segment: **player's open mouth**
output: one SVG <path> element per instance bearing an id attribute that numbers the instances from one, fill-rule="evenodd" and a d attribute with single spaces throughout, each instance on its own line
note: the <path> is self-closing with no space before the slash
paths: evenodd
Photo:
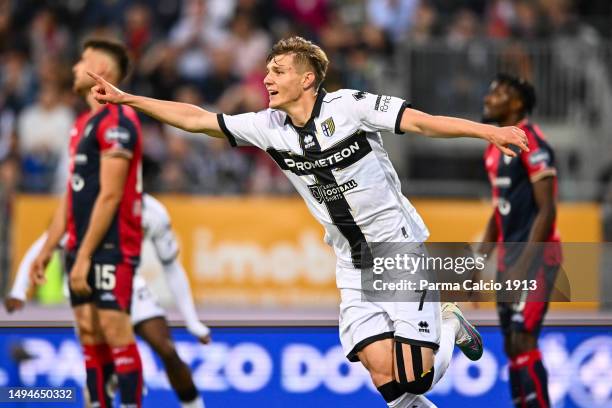
<path id="1" fill-rule="evenodd" d="M 269 91 L 269 93 L 272 97 L 273 96 L 278 94 L 278 91 Z"/>

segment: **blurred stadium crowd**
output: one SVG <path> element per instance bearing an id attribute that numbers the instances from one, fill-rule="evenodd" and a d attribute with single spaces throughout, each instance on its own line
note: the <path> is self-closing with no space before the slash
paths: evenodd
<path id="1" fill-rule="evenodd" d="M 270 47 L 278 38 L 291 34 L 299 34 L 318 41 L 328 53 L 332 62 L 325 87 L 329 90 L 345 87 L 374 91 L 384 72 L 381 68 L 390 63 L 404 44 L 427 44 L 431 41 L 442 41 L 451 46 L 481 38 L 499 40 L 516 38 L 528 41 L 562 35 L 584 35 L 585 31 L 604 37 L 610 35 L 610 1 L 526 0 L 201 0 L 76 0 L 70 1 L 0 0 L 0 184 L 5 197 L 17 191 L 38 193 L 59 192 L 64 188 L 66 148 L 72 120 L 85 107 L 71 91 L 71 66 L 78 57 L 82 40 L 90 36 L 108 36 L 123 39 L 130 49 L 135 64 L 125 89 L 154 97 L 190 102 L 228 113 L 263 109 L 267 103 L 267 94 L 262 83 L 266 57 Z M 266 155 L 254 150 L 234 151 L 223 141 L 182 134 L 178 129 L 162 126 L 143 117 L 145 143 L 147 190 L 154 192 L 172 192 L 206 194 L 231 194 L 292 193 L 292 189 Z"/>

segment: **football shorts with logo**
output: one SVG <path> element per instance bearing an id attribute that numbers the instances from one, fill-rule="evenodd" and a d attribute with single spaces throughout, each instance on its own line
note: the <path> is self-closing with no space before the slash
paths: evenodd
<path id="1" fill-rule="evenodd" d="M 85 296 L 81 296 L 74 293 L 71 287 L 69 287 L 70 300 L 73 307 L 88 303 L 94 303 L 98 308 L 119 310 L 130 314 L 133 286 L 133 281 L 135 268 L 132 264 L 125 262 L 103 262 L 93 259 L 91 263 L 90 269 L 87 276 L 87 282 L 91 290 L 90 294 Z M 76 254 L 72 252 L 67 252 L 65 260 L 66 269 L 66 273 L 69 274 L 75 262 Z"/>
<path id="2" fill-rule="evenodd" d="M 354 362 L 358 361 L 357 353 L 370 344 L 381 339 L 394 339 L 399 342 L 430 348 L 437 350 L 439 346 L 441 321 L 440 303 L 434 293 L 412 291 L 408 293 L 398 292 L 390 292 L 388 296 L 370 298 L 364 294 L 363 273 L 371 273 L 371 270 L 361 270 L 337 266 L 337 275 L 344 284 L 340 284 L 341 299 L 339 324 L 340 338 L 344 353 L 350 361 Z M 398 275 L 395 281 L 406 279 L 413 281 L 418 281 L 426 275 L 421 271 L 417 271 L 409 276 Z M 413 247 L 416 245 L 419 254 L 426 254 L 423 244 L 409 244 Z M 399 301 L 410 298 L 416 301 Z"/>

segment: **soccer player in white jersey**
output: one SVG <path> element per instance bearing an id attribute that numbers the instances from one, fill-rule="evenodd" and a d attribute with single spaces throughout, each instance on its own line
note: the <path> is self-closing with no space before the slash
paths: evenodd
<path id="1" fill-rule="evenodd" d="M 134 330 L 162 359 L 169 381 L 181 403 L 182 408 L 203 408 L 204 403 L 193 381 L 189 368 L 180 358 L 172 341 L 164 310 L 159 304 L 157 298 L 149 289 L 144 278 L 137 273 L 134 278 L 130 315 Z M 165 279 L 175 299 L 176 305 L 184 318 L 188 331 L 204 344 L 210 343 L 210 329 L 199 320 L 185 271 L 177 258 L 179 247 L 171 227 L 170 218 L 163 204 L 148 194 L 143 194 L 143 210 L 142 223 L 145 241 L 149 240 L 153 245 L 157 258 L 163 267 Z M 9 313 L 24 307 L 30 282 L 29 273 L 31 265 L 41 250 L 46 240 L 46 232 L 30 247 L 19 265 L 13 285 L 4 304 Z"/>
<path id="2" fill-rule="evenodd" d="M 360 361 L 370 373 L 373 382 L 390 407 L 420 407 L 433 405 L 423 396 L 441 377 L 448 366 L 455 342 L 469 358 L 479 358 L 482 352 L 481 338 L 455 306 L 449 303 L 441 314 L 440 303 L 428 302 L 420 312 L 413 303 L 390 302 L 386 303 L 362 302 L 360 294 L 361 272 L 361 247 L 371 242 L 421 242 L 427 239 L 428 231 L 415 209 L 401 193 L 399 180 L 383 147 L 379 131 L 410 132 L 435 137 L 474 137 L 489 141 L 506 154 L 516 156 L 508 146 L 512 144 L 528 151 L 525 133 L 516 127 L 496 127 L 456 118 L 433 116 L 410 108 L 402 99 L 352 90 L 327 93 L 321 87 L 328 65 L 326 54 L 316 45 L 297 36 L 277 42 L 267 60 L 267 73 L 264 83 L 269 93 L 269 109 L 232 116 L 211 113 L 197 106 L 127 94 L 93 73 L 97 85 L 91 89 L 98 102 L 128 105 L 154 118 L 187 131 L 227 138 L 232 145 L 256 146 L 268 152 L 290 179 L 314 216 L 326 228 L 326 242 L 332 245 L 337 256 L 336 278 L 342 301 L 340 308 L 340 336 L 343 349 L 350 361 Z M 419 330 L 418 323 L 424 320 L 429 322 L 429 330 Z"/>

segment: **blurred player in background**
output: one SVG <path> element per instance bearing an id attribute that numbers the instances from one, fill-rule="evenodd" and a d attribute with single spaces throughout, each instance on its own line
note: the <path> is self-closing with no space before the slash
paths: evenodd
<path id="1" fill-rule="evenodd" d="M 149 289 L 144 278 L 137 272 L 134 278 L 134 286 L 131 305 L 131 319 L 134 330 L 160 357 L 163 363 L 170 383 L 184 408 L 195 408 L 205 406 L 195 386 L 189 368 L 179 357 L 172 339 L 164 311 L 159 304 L 156 297 Z M 179 247 L 171 227 L 169 215 L 163 204 L 148 194 L 143 194 L 143 208 L 142 223 L 145 241 L 149 240 L 153 245 L 156 255 L 164 270 L 164 277 L 185 320 L 188 331 L 204 344 L 210 343 L 210 329 L 198 319 L 187 277 L 183 267 L 177 258 Z M 9 313 L 24 307 L 29 285 L 28 273 L 35 258 L 40 252 L 48 236 L 44 233 L 28 250 L 20 264 L 9 296 L 5 301 L 5 307 Z"/>
<path id="2" fill-rule="evenodd" d="M 110 407 L 111 402 L 105 386 L 112 373 L 116 373 L 122 406 L 140 407 L 142 403 L 142 367 L 129 314 L 132 296 L 134 271 L 139 263 L 142 240 L 142 139 L 139 120 L 135 111 L 128 107 L 100 104 L 90 95 L 90 87 L 96 83 L 86 74 L 91 70 L 117 85 L 127 74 L 129 62 L 125 48 L 120 44 L 105 40 L 90 40 L 85 43 L 80 59 L 73 67 L 73 90 L 85 98 L 90 110 L 76 120 L 70 135 L 70 165 L 67 190 L 60 202 L 47 233 L 47 238 L 40 253 L 32 264 L 31 277 L 34 284 L 45 282 L 45 267 L 64 234 L 68 235 L 66 247 L 66 270 L 69 274 L 71 304 L 74 312 L 78 334 L 83 350 L 89 395 L 93 406 Z"/>
<path id="3" fill-rule="evenodd" d="M 505 343 L 505 351 L 510 360 L 510 379 L 512 398 L 516 407 L 536 407 L 541 408 L 550 406 L 547 384 L 547 375 L 538 346 L 538 337 L 548 305 L 547 299 L 551 292 L 560 264 L 560 239 L 556 226 L 557 177 L 554 153 L 538 127 L 527 118 L 535 106 L 536 99 L 534 87 L 525 80 L 501 73 L 493 82 L 484 100 L 484 120 L 502 126 L 517 126 L 524 130 L 528 138 L 530 151 L 519 153 L 518 157 L 505 156 L 490 144 L 485 153 L 485 165 L 493 190 L 494 210 L 487 227 L 479 253 L 488 254 L 497 246 L 503 251 L 498 254 L 498 275 L 503 280 L 511 278 L 537 279 L 538 290 L 517 302 L 498 302 L 498 310 Z M 493 243 L 514 243 L 519 242 L 534 244 L 521 248 L 519 254 L 511 245 L 499 246 Z M 540 253 L 534 256 L 534 250 Z"/>
<path id="4" fill-rule="evenodd" d="M 345 354 L 350 361 L 360 361 L 370 373 L 373 382 L 390 407 L 432 407 L 432 403 L 422 396 L 443 376 L 452 356 L 453 347 L 456 342 L 470 359 L 479 359 L 482 353 L 481 338 L 455 306 L 448 304 L 442 314 L 439 303 L 430 301 L 423 304 L 408 302 L 361 302 L 362 249 L 372 242 L 396 242 L 419 243 L 427 239 L 428 231 L 415 209 L 402 194 L 398 178 L 384 149 L 379 131 L 412 132 L 441 137 L 471 136 L 491 141 L 506 153 L 515 154 L 505 146 L 513 143 L 526 149 L 526 139 L 522 131 L 513 127 L 499 128 L 455 118 L 433 116 L 411 109 L 403 99 L 351 90 L 328 93 L 321 88 L 328 66 L 327 56 L 318 46 L 297 36 L 277 42 L 268 58 L 264 83 L 269 93 L 269 110 L 232 116 L 212 113 L 196 106 L 126 94 L 94 73 L 98 85 L 91 92 L 98 101 L 129 105 L 161 121 L 188 131 L 205 133 L 215 137 L 226 137 L 232 145 L 253 145 L 267 151 L 293 183 L 311 212 L 326 229 L 326 242 L 333 246 L 337 257 L 336 277 L 342 300 L 340 307 L 340 337 Z"/>

